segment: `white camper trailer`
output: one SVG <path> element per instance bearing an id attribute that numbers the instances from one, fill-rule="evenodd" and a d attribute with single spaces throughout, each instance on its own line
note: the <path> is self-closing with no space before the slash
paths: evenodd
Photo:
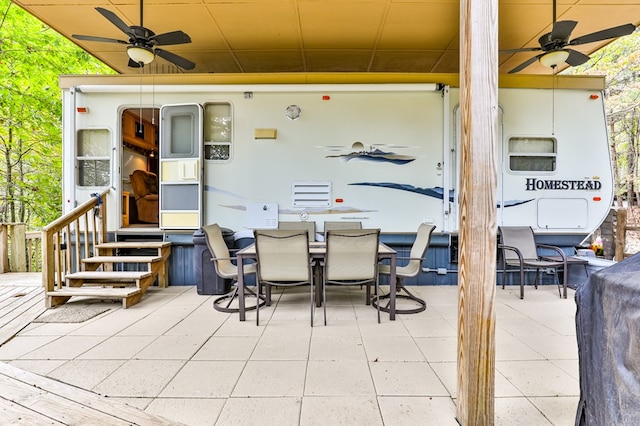
<path id="1" fill-rule="evenodd" d="M 325 221 L 361 221 L 364 227 L 380 228 L 390 239 L 415 232 L 420 222 L 437 225 L 433 242 L 447 252 L 431 259 L 432 267 L 447 271 L 455 270 L 459 168 L 459 89 L 455 87 L 458 76 L 433 76 L 434 81 L 364 83 L 355 76 L 297 81 L 282 76 L 233 78 L 222 76 L 144 76 L 61 77 L 64 106 L 64 202 L 66 211 L 106 188 L 111 188 L 108 219 L 109 230 L 117 239 L 133 235 L 160 235 L 164 240 L 188 242 L 190 236 L 203 225 L 215 222 L 234 231 L 277 227 L 280 221 L 315 221 L 320 232 Z M 499 225 L 530 225 L 549 242 L 569 247 L 577 244 L 596 229 L 608 213 L 613 197 L 612 174 L 605 117 L 602 79 L 578 77 L 509 77 L 502 80 L 499 92 L 499 139 L 497 146 L 498 191 L 496 195 Z M 134 170 L 145 170 L 150 178 L 146 189 L 157 196 L 144 206 L 145 197 L 131 180 Z"/>

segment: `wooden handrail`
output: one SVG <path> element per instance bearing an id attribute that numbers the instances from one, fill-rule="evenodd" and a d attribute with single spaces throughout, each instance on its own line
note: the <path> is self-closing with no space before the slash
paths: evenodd
<path id="1" fill-rule="evenodd" d="M 44 227 L 41 233 L 42 245 L 42 279 L 43 285 L 47 291 L 54 291 L 56 285 L 61 288 L 66 274 L 82 270 L 82 259 L 90 256 L 95 252 L 94 246 L 107 240 L 107 196 L 109 189 L 100 194 L 96 194 L 92 198 L 65 215 L 57 219 Z"/>

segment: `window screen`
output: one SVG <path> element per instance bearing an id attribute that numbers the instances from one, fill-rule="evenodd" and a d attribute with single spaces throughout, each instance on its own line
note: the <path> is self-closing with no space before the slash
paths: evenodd
<path id="1" fill-rule="evenodd" d="M 209 103 L 204 106 L 204 160 L 211 161 L 225 162 L 231 160 L 232 130 L 232 113 L 231 104 L 227 103 Z"/>
<path id="2" fill-rule="evenodd" d="M 529 172 L 533 171 L 544 172 L 551 172 L 556 170 L 557 142 L 554 138 L 549 138 L 513 137 L 509 139 L 508 149 L 509 167 L 511 171 L 524 171 Z"/>
<path id="3" fill-rule="evenodd" d="M 78 180 L 79 186 L 94 187 L 102 187 L 110 185 L 110 135 L 108 129 L 83 129 L 78 131 L 77 146 L 77 158 Z"/>

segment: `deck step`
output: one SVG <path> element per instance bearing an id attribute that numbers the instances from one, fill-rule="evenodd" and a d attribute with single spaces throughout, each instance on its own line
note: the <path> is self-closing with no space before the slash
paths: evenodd
<path id="1" fill-rule="evenodd" d="M 151 249 L 155 248 L 156 249 L 165 248 L 171 246 L 172 242 L 156 241 L 123 241 L 119 242 L 111 242 L 103 243 L 95 245 L 96 248 L 101 250 L 105 249 L 109 250 L 116 249 Z"/>
<path id="2" fill-rule="evenodd" d="M 72 297 L 87 297 L 105 299 L 122 299 L 123 307 L 125 309 L 136 303 L 141 299 L 143 292 L 140 288 L 134 287 L 115 288 L 105 287 L 66 287 L 52 291 L 46 293 L 47 307 L 57 306 Z"/>
<path id="3" fill-rule="evenodd" d="M 65 287 L 61 289 L 57 289 L 52 292 L 47 292 L 47 295 L 60 296 L 85 296 L 92 297 L 115 298 L 119 298 L 131 296 L 139 293 L 140 289 L 133 287 L 116 288 L 106 287 Z"/>
<path id="4" fill-rule="evenodd" d="M 172 243 L 163 241 L 122 241 L 118 242 L 107 242 L 95 245 L 96 253 L 97 257 L 106 256 L 110 257 L 117 255 L 119 250 L 123 249 L 134 250 L 156 250 L 156 255 L 162 259 L 159 263 L 152 262 L 150 269 L 155 274 L 157 274 L 158 286 L 162 288 L 166 288 L 168 281 L 168 267 L 167 262 L 170 256 Z M 88 269 L 97 269 L 98 265 L 95 263 L 85 263 Z M 110 269 L 107 267 L 102 269 Z"/>
<path id="5" fill-rule="evenodd" d="M 158 262 L 164 259 L 160 256 L 95 256 L 88 258 L 82 259 L 82 263 L 93 264 L 116 263 L 153 263 Z"/>
<path id="6" fill-rule="evenodd" d="M 107 272 L 103 271 L 84 271 L 66 275 L 67 282 L 78 282 L 82 281 L 86 284 L 98 284 L 102 285 L 111 283 L 119 285 L 138 282 L 142 279 L 147 278 L 151 276 L 151 272 L 145 271 L 112 271 Z"/>

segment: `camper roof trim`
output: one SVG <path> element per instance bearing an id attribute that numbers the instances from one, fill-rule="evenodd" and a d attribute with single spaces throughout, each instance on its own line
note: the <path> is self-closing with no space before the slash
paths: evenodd
<path id="1" fill-rule="evenodd" d="M 163 86 L 147 85 L 140 85 L 136 86 L 128 85 L 83 85 L 75 86 L 75 89 L 83 93 L 107 93 L 111 92 L 126 93 L 136 93 L 142 91 L 153 91 L 157 93 L 191 93 L 214 92 L 253 92 L 257 93 L 276 92 L 281 92 L 286 85 L 288 92 L 304 92 L 327 91 L 327 85 L 315 84 L 309 84 L 301 85 L 295 84 L 277 85 L 273 84 L 265 85 L 246 85 L 234 84 L 232 85 L 167 85 Z M 435 84 L 343 84 L 332 86 L 330 92 L 351 92 L 362 91 L 363 87 L 370 91 L 377 91 L 382 92 L 393 91 L 397 92 L 404 91 L 434 91 L 439 90 L 439 85 Z"/>
<path id="2" fill-rule="evenodd" d="M 186 86 L 217 85 L 274 85 L 295 84 L 306 85 L 321 84 L 326 85 L 361 84 L 443 84 L 452 87 L 460 87 L 460 74 L 395 73 L 280 73 L 258 74 L 193 74 L 148 74 L 138 75 L 134 74 L 108 75 L 60 75 L 59 80 L 59 88 L 64 89 L 81 86 L 101 85 L 112 86 L 136 86 L 147 85 L 155 87 L 177 85 L 184 91 Z M 545 75 L 520 75 L 508 74 L 499 76 L 499 87 L 508 88 L 546 88 L 569 89 L 605 90 L 605 76 Z"/>

